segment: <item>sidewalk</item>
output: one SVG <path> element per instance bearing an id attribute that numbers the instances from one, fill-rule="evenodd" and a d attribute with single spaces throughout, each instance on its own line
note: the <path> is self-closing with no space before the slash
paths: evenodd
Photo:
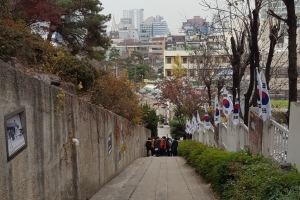
<path id="1" fill-rule="evenodd" d="M 216 200 L 208 185 L 203 182 L 199 176 L 197 176 L 193 169 L 185 163 L 184 159 L 180 157 L 145 157 L 137 160 L 129 166 L 120 174 L 114 179 L 106 185 L 91 198 L 91 200 L 166 200 Z"/>

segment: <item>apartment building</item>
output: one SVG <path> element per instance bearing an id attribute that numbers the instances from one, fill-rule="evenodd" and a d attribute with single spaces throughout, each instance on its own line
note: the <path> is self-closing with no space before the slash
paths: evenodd
<path id="1" fill-rule="evenodd" d="M 152 23 L 147 23 L 143 22 L 142 24 L 141 22 L 140 29 L 140 40 L 143 41 L 149 41 L 152 37 Z"/>
<path id="2" fill-rule="evenodd" d="M 165 48 L 165 42 L 163 38 L 161 40 L 157 40 L 145 42 L 143 42 L 136 40 L 131 39 L 127 40 L 120 41 L 113 45 L 115 47 L 120 50 L 120 54 L 122 57 L 126 57 L 130 55 L 132 51 L 138 51 L 142 53 L 144 58 L 144 62 L 153 65 L 161 60 L 163 60 L 163 55 Z"/>
<path id="3" fill-rule="evenodd" d="M 287 51 L 285 52 L 275 52 L 274 55 L 273 60 L 271 64 L 271 78 L 269 84 L 269 92 L 271 100 L 288 100 L 289 93 L 289 89 L 288 68 L 288 56 Z M 297 99 L 300 100 L 300 78 L 298 78 L 298 86 L 297 84 L 298 92 L 297 91 L 298 96 Z M 266 62 L 267 56 L 267 54 L 262 56 L 262 66 L 264 67 Z M 300 61 L 298 58 L 297 60 L 297 66 L 298 76 L 300 73 Z M 299 53 L 298 56 L 300 56 Z"/>
<path id="4" fill-rule="evenodd" d="M 155 37 L 167 36 L 168 32 L 169 32 L 168 29 L 168 25 L 166 21 L 156 21 L 152 23 L 152 36 Z"/>
<path id="5" fill-rule="evenodd" d="M 189 51 L 183 50 L 168 50 L 164 51 L 164 77 L 168 77 L 172 76 L 172 67 L 175 63 L 176 56 L 180 56 L 182 64 L 183 65 L 181 66 L 188 70 L 186 76 L 191 77 L 195 77 L 200 73 L 203 71 L 204 67 L 205 67 L 203 63 L 204 59 L 208 59 L 200 55 L 199 56 L 195 56 L 194 54 Z M 218 63 L 219 65 L 220 72 L 224 69 L 228 69 L 229 66 L 230 68 L 229 61 L 229 57 L 225 55 L 223 55 L 219 53 L 215 53 L 215 54 L 210 56 L 210 63 Z"/>
<path id="6" fill-rule="evenodd" d="M 287 17 L 287 9 L 284 2 L 281 0 L 264 0 L 263 6 L 261 10 L 261 18 L 266 19 L 268 16 L 267 12 L 270 8 L 271 9 L 277 14 L 285 18 Z M 300 12 L 300 1 L 296 0 L 295 1 L 295 8 L 296 14 L 299 14 Z M 298 24 L 299 26 L 299 23 Z"/>

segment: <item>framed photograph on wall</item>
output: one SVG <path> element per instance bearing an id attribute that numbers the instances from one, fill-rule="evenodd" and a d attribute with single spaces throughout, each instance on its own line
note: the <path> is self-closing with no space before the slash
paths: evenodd
<path id="1" fill-rule="evenodd" d="M 112 133 L 110 133 L 110 135 L 108 137 L 108 154 L 109 156 L 112 151 Z"/>
<path id="2" fill-rule="evenodd" d="M 27 143 L 26 122 L 26 116 L 25 107 L 23 107 L 9 114 L 5 115 L 4 120 L 5 134 L 6 140 L 7 158 L 7 162 L 9 162 L 23 150 L 27 147 Z"/>

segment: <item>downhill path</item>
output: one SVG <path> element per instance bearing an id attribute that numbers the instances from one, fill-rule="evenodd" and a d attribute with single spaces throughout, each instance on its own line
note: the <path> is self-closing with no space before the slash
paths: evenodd
<path id="1" fill-rule="evenodd" d="M 209 185 L 205 184 L 201 179 L 194 171 L 191 167 L 187 165 L 184 159 L 180 157 L 144 157 L 136 160 L 114 179 L 107 184 L 90 199 L 93 200 L 215 200 L 217 199 L 213 194 L 209 188 Z"/>

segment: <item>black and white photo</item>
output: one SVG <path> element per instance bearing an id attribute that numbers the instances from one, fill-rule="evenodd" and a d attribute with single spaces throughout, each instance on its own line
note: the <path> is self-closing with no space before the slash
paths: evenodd
<path id="1" fill-rule="evenodd" d="M 108 137 L 108 154 L 110 154 L 112 150 L 112 132 Z"/>
<path id="2" fill-rule="evenodd" d="M 5 127 L 7 154 L 7 160 L 9 161 L 25 148 L 26 148 L 27 144 L 26 136 L 25 123 L 25 108 L 22 108 L 12 113 L 5 116 Z"/>
<path id="3" fill-rule="evenodd" d="M 136 140 L 136 146 L 138 149 L 140 145 L 140 141 L 138 137 Z"/>

